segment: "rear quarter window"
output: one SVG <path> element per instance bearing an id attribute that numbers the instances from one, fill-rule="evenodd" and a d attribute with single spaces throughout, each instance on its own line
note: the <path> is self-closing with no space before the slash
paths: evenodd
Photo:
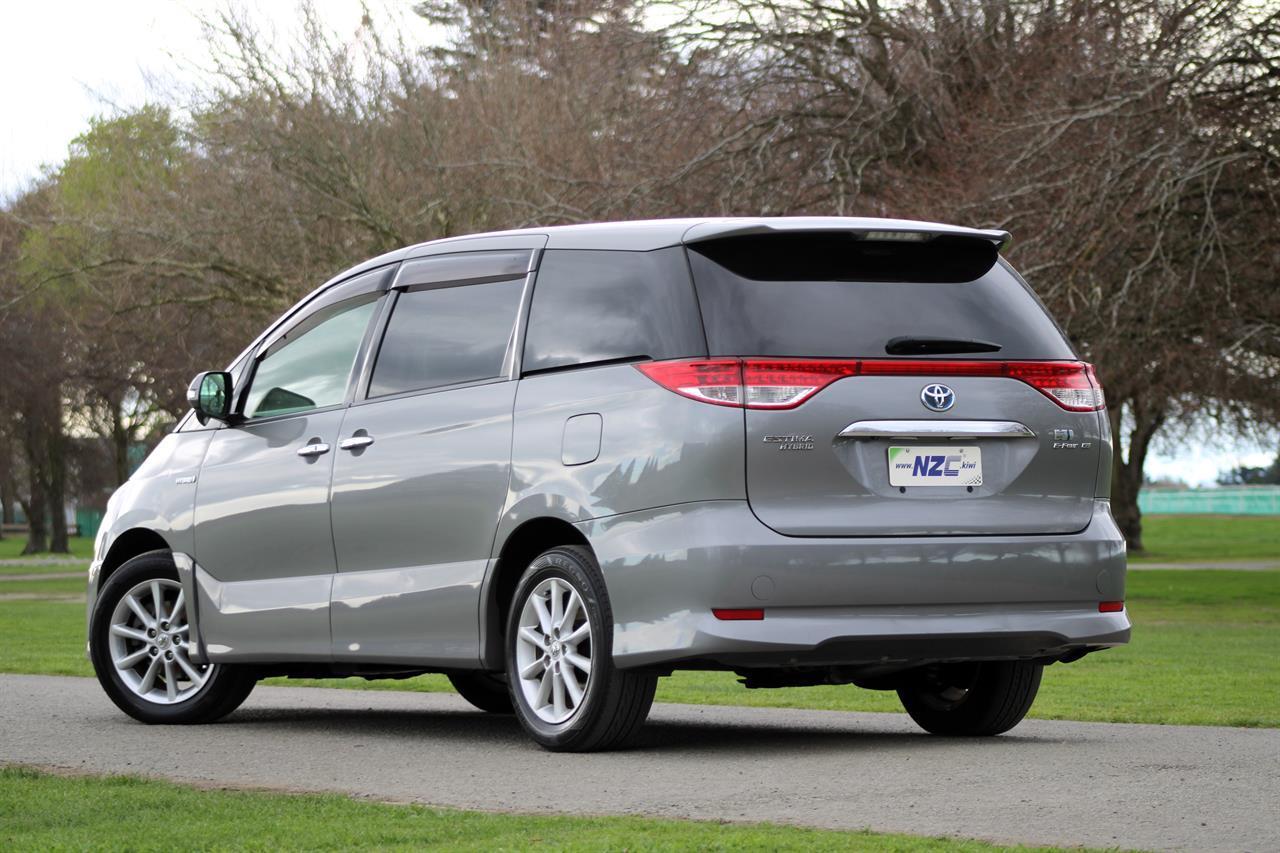
<path id="1" fill-rule="evenodd" d="M 890 340 L 905 338 L 932 338 L 998 344 L 998 351 L 957 353 L 957 357 L 1008 359 L 1071 359 L 1077 357 L 1039 301 L 1003 261 L 998 261 L 993 247 L 907 243 L 878 246 L 846 234 L 785 234 L 738 237 L 691 245 L 688 252 L 711 356 L 885 357 Z"/>
<path id="2" fill-rule="evenodd" d="M 372 374 L 368 396 L 373 397 L 499 378 L 511 339 L 524 281 L 514 280 L 450 287 L 432 287 L 400 293 L 394 305 Z"/>
<path id="3" fill-rule="evenodd" d="M 706 346 L 683 248 L 675 247 L 647 252 L 566 250 L 549 250 L 543 255 L 535 281 L 522 367 L 524 373 L 632 358 L 665 359 L 706 355 Z"/>

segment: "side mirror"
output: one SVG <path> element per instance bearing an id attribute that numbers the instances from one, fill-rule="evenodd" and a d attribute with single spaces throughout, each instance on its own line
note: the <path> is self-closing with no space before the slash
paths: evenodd
<path id="1" fill-rule="evenodd" d="M 201 425 L 206 424 L 211 419 L 227 422 L 230 420 L 230 410 L 232 395 L 232 378 L 230 373 L 223 371 L 211 371 L 198 374 L 187 389 L 187 402 L 194 410 Z"/>

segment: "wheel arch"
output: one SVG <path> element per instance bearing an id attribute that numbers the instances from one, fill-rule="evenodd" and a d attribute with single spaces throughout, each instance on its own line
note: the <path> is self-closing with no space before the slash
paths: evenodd
<path id="1" fill-rule="evenodd" d="M 141 527 L 135 527 L 124 531 L 115 538 L 103 559 L 98 574 L 98 589 L 101 589 L 114 571 L 131 559 L 145 553 L 162 550 L 172 550 L 170 543 L 154 530 Z"/>
<path id="2" fill-rule="evenodd" d="M 489 572 L 481 607 L 481 662 L 485 669 L 499 671 L 503 669 L 503 637 L 507 615 L 516 586 L 522 574 L 532 560 L 545 551 L 559 545 L 576 545 L 591 548 L 589 541 L 575 526 L 560 518 L 545 516 L 527 520 L 512 530 L 503 542 L 497 558 Z"/>

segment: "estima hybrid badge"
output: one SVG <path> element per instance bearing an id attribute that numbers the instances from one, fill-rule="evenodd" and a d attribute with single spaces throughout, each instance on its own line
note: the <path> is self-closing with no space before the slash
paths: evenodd
<path id="1" fill-rule="evenodd" d="M 952 408 L 956 400 L 956 396 L 953 390 L 947 386 L 939 383 L 934 383 L 924 387 L 921 392 L 921 400 L 925 407 L 936 412 L 943 412 Z"/>

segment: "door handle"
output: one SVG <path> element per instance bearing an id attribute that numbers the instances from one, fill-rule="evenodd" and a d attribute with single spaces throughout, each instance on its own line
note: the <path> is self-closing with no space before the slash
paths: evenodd
<path id="1" fill-rule="evenodd" d="M 362 449 L 371 445 L 375 442 L 373 437 L 366 434 L 364 435 L 358 435 L 339 441 L 339 449 L 351 451 Z"/>
<path id="2" fill-rule="evenodd" d="M 297 449 L 297 455 L 301 457 L 316 457 L 329 452 L 330 448 L 328 444 L 321 442 L 314 442 Z"/>

